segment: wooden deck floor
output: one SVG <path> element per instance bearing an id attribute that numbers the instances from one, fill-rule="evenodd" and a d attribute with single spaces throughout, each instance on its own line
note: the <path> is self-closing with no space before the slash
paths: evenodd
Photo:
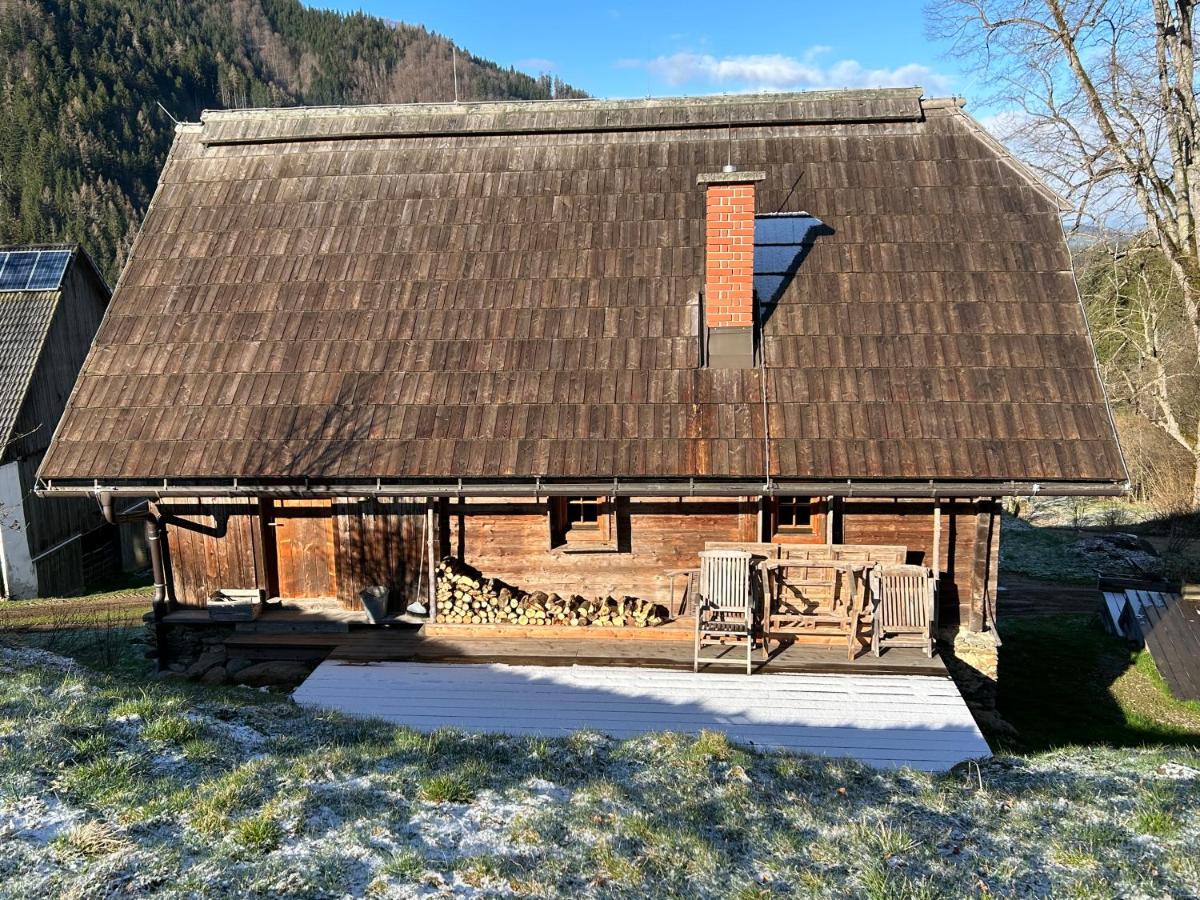
<path id="1" fill-rule="evenodd" d="M 385 627 L 369 625 L 363 612 L 346 610 L 328 601 L 291 601 L 270 607 L 256 621 L 236 623 L 236 633 L 225 642 L 230 654 L 260 659 L 331 659 L 355 662 L 375 661 L 563 666 L 617 666 L 691 670 L 693 649 L 690 629 L 683 622 L 653 629 L 506 628 L 498 625 L 485 630 L 469 626 L 426 626 L 398 620 Z M 889 648 L 878 659 L 870 654 L 865 634 L 855 660 L 847 660 L 844 645 L 798 644 L 775 649 L 766 661 L 760 649 L 755 652 L 754 669 L 762 673 L 834 673 L 947 675 L 946 667 L 939 657 L 929 659 L 916 649 Z M 168 614 L 167 623 L 202 624 L 210 622 L 204 609 L 182 609 Z M 703 671 L 730 673 L 730 665 L 705 666 Z M 744 660 L 744 650 L 731 649 L 724 655 Z M 720 656 L 711 648 L 705 648 L 706 656 Z"/>
<path id="2" fill-rule="evenodd" d="M 452 727 L 475 731 L 558 737 L 589 728 L 621 739 L 653 731 L 697 732 L 710 729 L 761 749 L 782 749 L 857 759 L 882 767 L 906 766 L 941 772 L 966 759 L 990 755 L 989 749 L 950 677 L 841 674 L 696 675 L 657 668 L 476 665 L 386 662 L 363 665 L 340 659 L 325 661 L 293 695 L 298 704 L 383 719 L 423 731 Z"/>
<path id="3" fill-rule="evenodd" d="M 326 658 L 350 662 L 397 661 L 554 666 L 617 666 L 691 670 L 692 645 L 674 640 L 661 641 L 609 639 L 572 640 L 518 636 L 500 638 L 428 636 L 420 628 L 370 628 L 338 633 L 238 633 L 225 642 L 230 654 L 259 658 Z M 848 661 L 844 649 L 819 646 L 793 645 L 774 651 L 770 659 L 763 661 L 761 649 L 755 653 L 755 670 L 761 672 L 947 675 L 946 667 L 939 657 L 928 659 L 917 649 L 889 648 L 878 659 L 864 650 L 854 661 Z M 729 665 L 705 666 L 702 670 L 729 673 Z M 744 651 L 731 648 L 727 653 L 735 659 L 742 659 Z M 705 654 L 717 655 L 710 647 Z"/>

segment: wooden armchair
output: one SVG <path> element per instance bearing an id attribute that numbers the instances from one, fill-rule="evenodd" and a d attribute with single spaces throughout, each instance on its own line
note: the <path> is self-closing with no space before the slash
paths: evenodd
<path id="1" fill-rule="evenodd" d="M 927 657 L 932 657 L 936 632 L 936 580 L 930 569 L 913 565 L 878 566 L 871 574 L 871 592 L 873 605 L 872 650 L 877 658 L 882 646 L 915 647 L 923 649 Z"/>
<path id="2" fill-rule="evenodd" d="M 760 566 L 767 583 L 762 621 L 764 646 L 769 653 L 771 639 L 781 644 L 784 638 L 802 635 L 841 637 L 846 640 L 848 659 L 853 660 L 858 649 L 858 634 L 862 624 L 870 620 L 866 574 L 870 567 L 860 562 L 795 558 L 765 561 Z"/>
<path id="3" fill-rule="evenodd" d="M 697 604 L 693 670 L 698 671 L 701 663 L 724 665 L 741 665 L 741 660 L 723 657 L 701 657 L 701 650 L 704 646 L 742 644 L 746 647 L 745 660 L 746 673 L 751 675 L 755 628 L 753 592 L 751 584 L 751 553 L 739 550 L 707 550 L 700 553 L 699 595 Z"/>

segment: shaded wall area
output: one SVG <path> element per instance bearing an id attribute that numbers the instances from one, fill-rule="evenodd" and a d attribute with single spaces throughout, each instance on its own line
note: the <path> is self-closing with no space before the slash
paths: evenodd
<path id="1" fill-rule="evenodd" d="M 615 532 L 611 547 L 603 549 L 550 548 L 549 500 L 512 499 L 483 501 L 476 499 L 451 500 L 442 507 L 441 554 L 455 556 L 486 574 L 530 590 L 597 596 L 631 596 L 666 605 L 671 597 L 669 570 L 696 567 L 706 541 L 757 541 L 758 500 L 701 498 L 640 498 L 618 497 L 612 513 Z M 675 597 L 677 607 L 684 583 L 679 578 Z"/>
<path id="2" fill-rule="evenodd" d="M 167 521 L 167 538 L 170 578 L 175 604 L 186 607 L 202 607 L 212 592 L 221 588 L 261 589 L 269 597 L 278 596 L 280 555 L 276 540 L 272 509 L 267 502 L 252 498 L 209 497 L 165 500 L 159 506 Z M 331 596 L 347 608 L 359 609 L 358 592 L 369 585 L 386 585 L 397 599 L 417 596 L 417 584 L 424 574 L 424 500 L 337 498 L 319 514 L 333 517 L 331 558 L 333 571 Z"/>
<path id="3" fill-rule="evenodd" d="M 758 541 L 763 527 L 757 498 L 617 498 L 612 505 L 612 543 L 602 548 L 552 546 L 549 500 L 526 498 L 453 498 L 436 501 L 432 536 L 436 556 L 453 556 L 494 577 L 530 590 L 598 596 L 633 596 L 666 605 L 671 597 L 671 570 L 694 568 L 707 541 Z M 168 546 L 174 599 L 181 606 L 203 606 L 211 591 L 224 587 L 260 588 L 270 597 L 278 596 L 280 559 L 270 506 L 253 499 L 202 498 L 164 501 L 161 508 L 168 518 Z M 392 589 L 394 610 L 428 593 L 426 507 L 424 500 L 338 498 L 312 514 L 331 517 L 332 594 L 344 608 L 359 609 L 358 592 L 368 585 L 382 584 Z M 993 500 L 943 500 L 940 549 L 936 567 L 940 571 L 941 625 L 981 629 L 987 597 L 994 598 L 999 535 L 998 512 Z M 910 563 L 932 566 L 934 509 L 932 501 L 844 499 L 834 503 L 835 539 L 838 543 L 905 545 Z M 676 581 L 676 608 L 682 595 L 682 579 Z"/>
<path id="4" fill-rule="evenodd" d="M 927 500 L 880 500 L 848 498 L 837 503 L 835 540 L 850 544 L 895 544 L 908 548 L 907 562 L 933 568 L 941 573 L 939 585 L 939 620 L 942 627 L 964 626 L 976 631 L 982 628 L 985 605 L 990 597 L 994 604 L 999 550 L 999 510 L 994 500 L 942 500 L 940 547 L 936 564 L 933 559 L 934 529 L 934 502 Z"/>

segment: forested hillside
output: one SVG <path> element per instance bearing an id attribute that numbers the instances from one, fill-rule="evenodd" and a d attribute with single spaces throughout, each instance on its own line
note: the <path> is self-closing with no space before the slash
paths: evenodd
<path id="1" fill-rule="evenodd" d="M 113 282 L 153 190 L 172 137 L 172 123 L 159 104 L 180 120 L 195 120 L 204 108 L 451 100 L 454 96 L 451 41 L 422 29 L 360 14 L 345 15 L 303 7 L 297 0 L 0 0 L 0 243 L 79 241 L 89 250 Z M 583 94 L 549 77 L 535 78 L 458 51 L 459 95 L 464 99 L 536 99 Z"/>

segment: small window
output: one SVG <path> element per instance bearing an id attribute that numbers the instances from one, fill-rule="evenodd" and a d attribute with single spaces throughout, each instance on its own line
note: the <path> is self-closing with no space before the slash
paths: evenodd
<path id="1" fill-rule="evenodd" d="M 812 533 L 813 527 L 813 504 L 811 498 L 793 497 L 780 497 L 778 501 L 778 509 L 776 523 L 776 530 L 781 532 L 804 533 Z"/>
<path id="2" fill-rule="evenodd" d="M 585 496 L 552 498 L 549 509 L 550 548 L 567 548 L 594 549 L 607 546 L 611 540 L 611 505 L 607 497 Z"/>
<path id="3" fill-rule="evenodd" d="M 782 496 L 770 501 L 768 507 L 769 515 L 767 524 L 768 532 L 766 539 L 778 543 L 822 543 L 825 538 L 825 501 L 819 498 Z"/>
<path id="4" fill-rule="evenodd" d="M 585 530 L 598 530 L 600 526 L 600 511 L 605 499 L 596 497 L 568 497 L 567 502 L 567 526 L 568 530 L 580 529 Z"/>

